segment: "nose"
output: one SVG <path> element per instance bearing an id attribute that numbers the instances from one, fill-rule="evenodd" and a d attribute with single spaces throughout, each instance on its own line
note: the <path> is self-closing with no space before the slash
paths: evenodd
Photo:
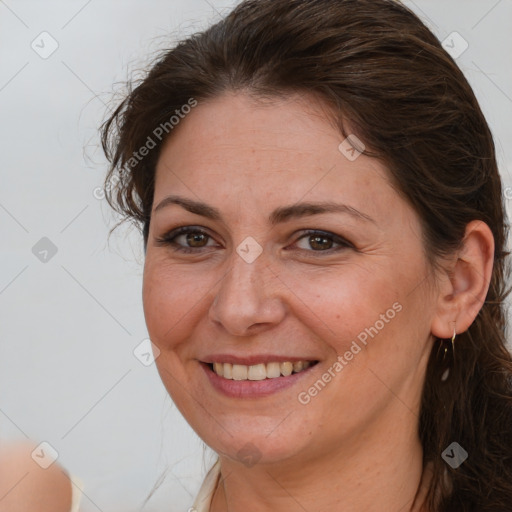
<path id="1" fill-rule="evenodd" d="M 209 318 L 220 326 L 228 333 L 234 336 L 244 336 L 253 335 L 263 330 L 269 329 L 281 322 L 286 314 L 286 309 L 282 293 L 286 288 L 272 269 L 262 254 L 250 264 L 234 252 L 230 262 L 230 267 L 219 283 L 219 288 L 210 307 Z"/>

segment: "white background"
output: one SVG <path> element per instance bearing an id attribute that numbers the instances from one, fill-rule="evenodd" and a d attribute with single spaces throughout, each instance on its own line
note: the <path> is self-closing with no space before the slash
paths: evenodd
<path id="1" fill-rule="evenodd" d="M 59 462 L 84 482 L 83 511 L 128 512 L 138 509 L 163 471 L 168 473 L 164 484 L 144 510 L 172 512 L 188 510 L 210 459 L 203 460 L 203 446 L 166 395 L 154 365 L 146 367 L 132 354 L 135 347 L 147 336 L 142 309 L 141 294 L 143 254 L 142 241 L 134 230 L 116 229 L 107 246 L 108 231 L 115 221 L 105 201 L 94 197 L 94 190 L 101 185 L 107 167 L 99 147 L 98 128 L 112 99 L 113 84 L 127 79 L 130 73 L 143 68 L 154 51 L 217 20 L 234 1 L 178 0 L 139 2 L 132 0 L 74 0 L 60 1 L 0 0 L 0 245 L 0 441 L 27 438 L 48 442 L 59 452 Z M 512 68 L 510 61 L 512 46 L 512 2 L 508 0 L 418 0 L 407 2 L 442 40 L 456 30 L 470 46 L 457 60 L 472 84 L 495 135 L 501 172 L 506 186 L 512 185 Z M 45 30 L 58 42 L 58 49 L 47 60 L 40 57 L 30 45 Z M 50 238 L 58 252 L 44 264 L 32 253 L 32 248 L 42 237 Z"/>

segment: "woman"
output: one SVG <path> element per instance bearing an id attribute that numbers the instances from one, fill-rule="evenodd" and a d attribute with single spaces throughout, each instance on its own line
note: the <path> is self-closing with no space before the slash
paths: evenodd
<path id="1" fill-rule="evenodd" d="M 411 11 L 393 0 L 246 0 L 222 21 L 163 53 L 146 76 L 128 95 L 102 127 L 103 147 L 112 165 L 105 184 L 109 205 L 141 226 L 146 254 L 143 287 L 144 312 L 150 336 L 159 353 L 156 363 L 164 384 L 189 424 L 220 457 L 205 480 L 192 510 L 216 512 L 309 510 L 451 512 L 512 510 L 512 456 L 511 360 L 505 337 L 506 222 L 492 135 L 467 80 L 436 38 Z"/>

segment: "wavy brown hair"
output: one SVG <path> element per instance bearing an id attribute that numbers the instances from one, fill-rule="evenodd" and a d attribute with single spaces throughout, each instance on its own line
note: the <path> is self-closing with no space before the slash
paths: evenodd
<path id="1" fill-rule="evenodd" d="M 464 75 L 433 34 L 413 12 L 394 0 L 245 0 L 226 17 L 203 32 L 191 36 L 160 54 L 145 77 L 132 85 L 124 99 L 102 127 L 102 145 L 111 166 L 105 181 L 106 198 L 113 208 L 140 227 L 147 248 L 156 164 L 162 143 L 173 134 L 171 127 L 144 158 L 133 160 L 134 154 L 155 134 L 154 130 L 191 102 L 214 98 L 227 91 L 243 91 L 257 97 L 270 98 L 305 92 L 321 97 L 345 137 L 347 125 L 366 144 L 366 153 L 384 162 L 399 192 L 412 205 L 421 220 L 425 251 L 434 270 L 443 257 L 454 253 L 463 243 L 466 225 L 475 218 L 488 224 L 495 239 L 495 254 L 490 286 L 484 303 L 470 328 L 457 338 L 455 353 L 443 358 L 445 339 L 434 346 L 429 360 L 418 427 L 426 464 L 434 470 L 427 501 L 429 512 L 512 511 L 512 360 L 506 345 L 504 300 L 508 294 L 509 267 L 505 245 L 508 235 L 502 191 L 492 135 L 473 92 Z M 467 460 L 456 470 L 446 464 L 440 454 L 455 440 L 470 454 Z M 448 380 L 441 379 L 448 365 L 451 369 Z"/>

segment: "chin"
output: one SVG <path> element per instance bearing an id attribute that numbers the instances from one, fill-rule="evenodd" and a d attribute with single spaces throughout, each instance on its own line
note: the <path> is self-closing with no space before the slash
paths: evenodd
<path id="1" fill-rule="evenodd" d="M 235 462 L 240 463 L 248 467 L 258 464 L 274 464 L 283 462 L 289 459 L 295 454 L 297 447 L 282 445 L 278 446 L 274 444 L 271 445 L 263 439 L 253 439 L 252 441 L 244 440 L 240 440 L 223 450 L 214 450 L 220 455 L 228 458 Z"/>
<path id="2" fill-rule="evenodd" d="M 242 419 L 237 424 L 237 432 L 235 433 L 225 431 L 221 428 L 215 431 L 209 428 L 208 433 L 198 430 L 198 434 L 208 446 L 221 456 L 228 458 L 233 461 L 241 463 L 249 467 L 255 464 L 271 464 L 283 462 L 308 449 L 307 436 L 298 429 L 290 428 L 277 433 L 281 419 L 276 418 L 272 423 L 273 427 L 255 425 L 253 420 L 245 429 Z"/>

